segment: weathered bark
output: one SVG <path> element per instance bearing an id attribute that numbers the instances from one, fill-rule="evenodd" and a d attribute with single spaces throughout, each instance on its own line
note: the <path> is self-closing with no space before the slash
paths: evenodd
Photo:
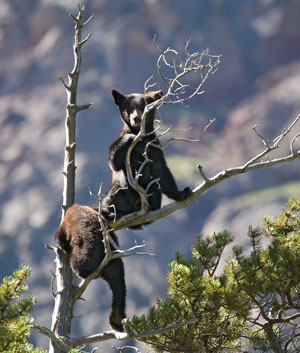
<path id="1" fill-rule="evenodd" d="M 73 47 L 74 55 L 74 66 L 72 71 L 68 75 L 69 81 L 67 85 L 61 78 L 67 93 L 66 120 L 65 124 L 66 132 L 66 142 L 63 175 L 64 182 L 62 212 L 62 220 L 67 209 L 74 204 L 75 196 L 75 172 L 76 168 L 75 163 L 76 135 L 76 116 L 79 111 L 90 108 L 93 105 L 77 106 L 77 88 L 81 67 L 81 46 L 90 38 L 90 34 L 82 41 L 82 28 L 89 20 L 84 23 L 83 20 L 84 6 L 79 6 L 77 18 L 71 15 L 75 23 L 75 39 Z M 69 256 L 61 250 L 57 248 L 55 249 L 56 255 L 56 292 L 54 310 L 52 316 L 52 321 L 51 330 L 56 337 L 69 337 L 70 333 L 73 314 L 73 308 L 76 297 L 76 288 L 74 275 L 69 265 Z M 50 339 L 49 353 L 60 353 L 66 351 L 56 340 Z"/>

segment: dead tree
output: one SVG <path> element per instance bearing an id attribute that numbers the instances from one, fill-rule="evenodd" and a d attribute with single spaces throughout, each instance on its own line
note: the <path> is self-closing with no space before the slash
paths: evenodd
<path id="1" fill-rule="evenodd" d="M 58 247 L 46 246 L 50 249 L 55 251 L 56 255 L 55 261 L 56 265 L 56 272 L 52 282 L 56 281 L 56 293 L 52 290 L 55 299 L 55 303 L 53 312 L 51 329 L 34 325 L 32 326 L 36 331 L 49 337 L 50 340 L 49 353 L 57 353 L 66 352 L 75 347 L 84 343 L 88 343 L 81 339 L 69 340 L 73 315 L 73 308 L 76 300 L 80 298 L 86 289 L 89 283 L 98 276 L 103 268 L 112 260 L 116 258 L 134 255 L 153 255 L 153 254 L 137 251 L 141 248 L 145 248 L 146 244 L 137 245 L 125 250 L 117 250 L 112 252 L 110 246 L 112 240 L 109 234 L 110 229 L 107 228 L 102 220 L 101 213 L 101 187 L 98 198 L 93 195 L 99 202 L 99 221 L 103 235 L 106 255 L 96 271 L 83 281 L 77 286 L 75 282 L 75 277 L 69 265 L 69 256 Z M 65 154 L 63 171 L 64 187 L 63 191 L 62 214 L 61 222 L 63 221 L 65 213 L 70 206 L 74 204 L 75 194 L 75 176 L 76 122 L 77 113 L 83 110 L 91 108 L 93 104 L 81 105 L 77 105 L 77 90 L 82 61 L 81 48 L 89 39 L 92 36 L 89 34 L 82 40 L 82 31 L 85 25 L 87 25 L 93 16 L 84 22 L 84 6 L 78 6 L 78 13 L 76 17 L 72 15 L 71 16 L 75 24 L 75 39 L 73 47 L 74 59 L 74 66 L 72 70 L 68 75 L 68 84 L 61 78 L 60 78 L 66 90 L 67 95 L 66 116 L 65 122 L 66 138 Z M 109 339 L 119 337 L 115 332 L 103 333 L 103 339 Z"/>
<path id="2" fill-rule="evenodd" d="M 84 39 L 82 39 L 82 29 L 91 19 L 90 17 L 85 23 L 83 20 L 84 7 L 78 6 L 78 16 L 71 16 L 75 24 L 75 39 L 73 47 L 74 55 L 74 66 L 72 70 L 68 75 L 68 84 L 61 77 L 61 80 L 66 90 L 67 98 L 65 128 L 66 132 L 66 140 L 65 155 L 63 173 L 64 184 L 62 210 L 62 216 L 61 221 L 63 221 L 64 215 L 67 209 L 74 203 L 75 193 L 75 171 L 76 127 L 76 114 L 82 110 L 90 108 L 92 104 L 81 106 L 77 104 L 77 87 L 82 63 L 81 48 L 87 42 L 91 35 L 90 34 Z M 68 255 L 55 246 L 56 258 L 56 287 L 55 304 L 53 313 L 51 330 L 55 337 L 68 336 L 70 335 L 72 317 L 73 315 L 73 307 L 76 296 L 75 293 L 75 279 L 68 261 Z M 64 350 L 59 341 L 50 339 L 50 343 L 49 352 L 63 352 Z"/>
<path id="3" fill-rule="evenodd" d="M 157 220 L 167 216 L 181 208 L 185 207 L 194 202 L 206 191 L 225 179 L 261 168 L 269 167 L 279 164 L 290 162 L 300 157 L 300 150 L 295 150 L 295 143 L 300 133 L 296 133 L 290 140 L 290 153 L 280 158 L 270 158 L 271 151 L 279 148 L 281 141 L 287 137 L 300 119 L 300 115 L 277 137 L 270 144 L 259 132 L 256 125 L 252 128 L 265 147 L 261 152 L 240 166 L 224 170 L 211 177 L 207 176 L 201 165 L 197 165 L 200 176 L 203 180 L 193 191 L 190 197 L 185 200 L 171 203 L 155 211 L 148 212 L 147 192 L 149 185 L 144 189 L 138 183 L 139 176 L 143 171 L 143 164 L 138 172 L 133 174 L 130 163 L 130 155 L 135 146 L 146 134 L 145 125 L 147 115 L 151 109 L 157 109 L 167 104 L 183 104 L 197 96 L 203 94 L 203 86 L 208 78 L 215 73 L 220 62 L 220 55 L 210 55 L 208 49 L 202 52 L 189 52 L 190 41 L 187 41 L 182 59 L 177 51 L 171 48 L 161 50 L 157 62 L 157 68 L 158 74 L 166 89 L 165 95 L 158 100 L 146 106 L 143 114 L 141 127 L 139 132 L 129 149 L 126 158 L 126 166 L 127 176 L 130 186 L 137 191 L 141 199 L 141 210 L 114 221 L 111 225 L 112 230 L 117 230 Z M 70 332 L 74 303 L 84 292 L 91 280 L 97 277 L 105 265 L 114 258 L 139 254 L 138 249 L 146 245 L 134 245 L 131 249 L 111 251 L 109 231 L 101 220 L 101 187 L 97 198 L 93 195 L 99 202 L 99 220 L 105 243 L 106 255 L 103 261 L 95 272 L 77 286 L 75 284 L 74 277 L 68 263 L 68 256 L 59 249 L 53 246 L 56 253 L 56 285 L 57 289 L 51 329 L 34 325 L 35 330 L 49 337 L 50 341 L 50 352 L 60 353 L 87 344 L 114 339 L 124 340 L 148 336 L 174 329 L 195 322 L 197 318 L 192 319 L 150 332 L 138 333 L 133 332 L 127 319 L 123 319 L 124 333 L 111 331 L 83 337 L 70 338 Z M 66 123 L 66 142 L 64 171 L 63 216 L 68 207 L 74 203 L 75 157 L 75 130 L 76 114 L 81 110 L 90 108 L 91 104 L 80 106 L 76 103 L 77 86 L 81 65 L 81 47 L 90 37 L 90 33 L 85 39 L 81 38 L 83 27 L 91 20 L 83 21 L 84 6 L 79 6 L 79 11 L 77 17 L 72 16 L 75 23 L 75 42 L 73 47 L 75 63 L 67 84 L 62 80 L 68 96 Z M 144 84 L 145 91 L 153 87 L 150 79 Z M 193 80 L 193 85 L 189 84 L 191 76 Z M 168 129 L 162 133 L 158 137 L 168 132 Z M 147 145 L 144 155 L 147 156 Z M 211 120 L 204 131 L 212 122 Z"/>

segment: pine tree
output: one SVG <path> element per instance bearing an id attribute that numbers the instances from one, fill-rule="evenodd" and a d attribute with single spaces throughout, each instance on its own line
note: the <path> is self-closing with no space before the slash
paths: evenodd
<path id="1" fill-rule="evenodd" d="M 30 314 L 36 300 L 33 296 L 24 296 L 24 294 L 28 288 L 25 281 L 31 273 L 31 269 L 28 266 L 22 265 L 13 273 L 13 276 L 6 277 L 4 278 L 0 287 L 0 352 L 7 353 L 41 353 L 45 351 L 38 349 L 34 349 L 32 345 L 26 341 L 30 334 L 30 327 L 33 321 Z"/>
<path id="2" fill-rule="evenodd" d="M 263 228 L 249 227 L 248 235 L 251 246 L 250 255 L 245 255 L 241 247 L 234 247 L 232 256 L 228 260 L 220 275 L 219 263 L 223 251 L 233 240 L 229 232 L 225 230 L 210 237 L 197 236 L 193 246 L 191 259 L 186 260 L 179 253 L 171 264 L 168 276 L 169 290 L 167 299 L 159 299 L 146 315 L 134 317 L 131 322 L 132 329 L 136 332 L 139 339 L 158 351 L 193 353 L 226 352 L 300 352 L 299 328 L 300 302 L 300 202 L 293 197 L 278 219 L 265 218 Z M 262 247 L 262 236 L 271 238 L 268 246 Z M 156 335 L 146 334 L 153 331 Z M 138 332 L 145 332 L 141 336 Z"/>

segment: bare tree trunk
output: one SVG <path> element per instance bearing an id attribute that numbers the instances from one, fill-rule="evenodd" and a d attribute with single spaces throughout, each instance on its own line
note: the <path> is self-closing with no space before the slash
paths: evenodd
<path id="1" fill-rule="evenodd" d="M 79 111 L 90 108 L 93 105 L 77 106 L 77 88 L 81 65 L 81 46 L 90 38 L 90 34 L 82 41 L 82 28 L 91 18 L 84 23 L 83 20 L 84 6 L 79 6 L 77 18 L 71 15 L 75 23 L 75 39 L 73 47 L 74 55 L 74 65 L 73 70 L 68 74 L 69 82 L 67 85 L 61 78 L 67 93 L 66 120 L 65 126 L 66 130 L 66 142 L 63 174 L 64 182 L 62 212 L 62 222 L 67 209 L 74 203 L 75 195 L 75 171 L 76 127 L 76 116 Z M 74 275 L 69 265 L 69 256 L 57 247 L 56 252 L 56 292 L 54 310 L 52 316 L 52 320 L 51 331 L 54 332 L 56 337 L 69 337 L 70 333 L 73 314 L 73 307 L 75 300 L 76 288 Z M 65 352 L 65 349 L 52 340 L 50 340 L 49 353 L 58 353 Z"/>

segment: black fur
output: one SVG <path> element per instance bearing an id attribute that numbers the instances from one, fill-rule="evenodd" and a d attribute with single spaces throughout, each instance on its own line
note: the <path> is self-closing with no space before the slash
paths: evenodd
<path id="1" fill-rule="evenodd" d="M 70 254 L 70 265 L 73 271 L 79 276 L 83 278 L 87 277 L 96 270 L 104 258 L 105 254 L 103 239 L 103 235 L 100 229 L 97 211 L 90 207 L 78 205 L 73 205 L 67 210 L 64 220 L 56 232 L 55 237 L 57 246 L 66 252 Z M 121 322 L 126 316 L 125 311 L 126 288 L 125 283 L 123 263 L 121 259 L 115 259 L 110 261 L 100 274 L 103 279 L 107 281 L 112 291 L 112 304 L 109 321 L 112 328 L 119 331 L 124 331 Z M 109 232 L 112 238 L 118 245 L 118 239 L 114 232 Z"/>
<path id="2" fill-rule="evenodd" d="M 124 125 L 119 137 L 110 147 L 109 152 L 109 164 L 112 171 L 112 185 L 103 200 L 104 215 L 107 220 L 111 221 L 140 210 L 141 206 L 140 198 L 137 192 L 129 186 L 126 174 L 125 160 L 128 149 L 134 139 L 140 130 L 141 119 L 146 105 L 155 101 L 162 97 L 162 91 L 151 92 L 144 94 L 138 94 L 124 95 L 113 89 L 112 93 L 115 103 L 119 107 L 120 115 Z M 139 179 L 139 185 L 145 189 L 152 180 L 159 178 L 158 182 L 152 184 L 148 192 L 148 197 L 149 211 L 158 210 L 161 206 L 162 194 L 177 201 L 185 200 L 193 191 L 187 186 L 183 191 L 179 191 L 174 178 L 167 164 L 162 150 L 158 148 L 160 144 L 154 131 L 155 110 L 153 108 L 147 115 L 145 128 L 147 135 L 140 140 L 134 148 L 131 154 L 131 164 L 133 176 L 138 170 L 145 159 L 143 155 L 146 149 L 147 144 L 152 141 L 152 145 L 147 147 L 147 156 L 152 161 L 146 164 Z M 142 226 L 131 227 L 139 230 Z"/>

